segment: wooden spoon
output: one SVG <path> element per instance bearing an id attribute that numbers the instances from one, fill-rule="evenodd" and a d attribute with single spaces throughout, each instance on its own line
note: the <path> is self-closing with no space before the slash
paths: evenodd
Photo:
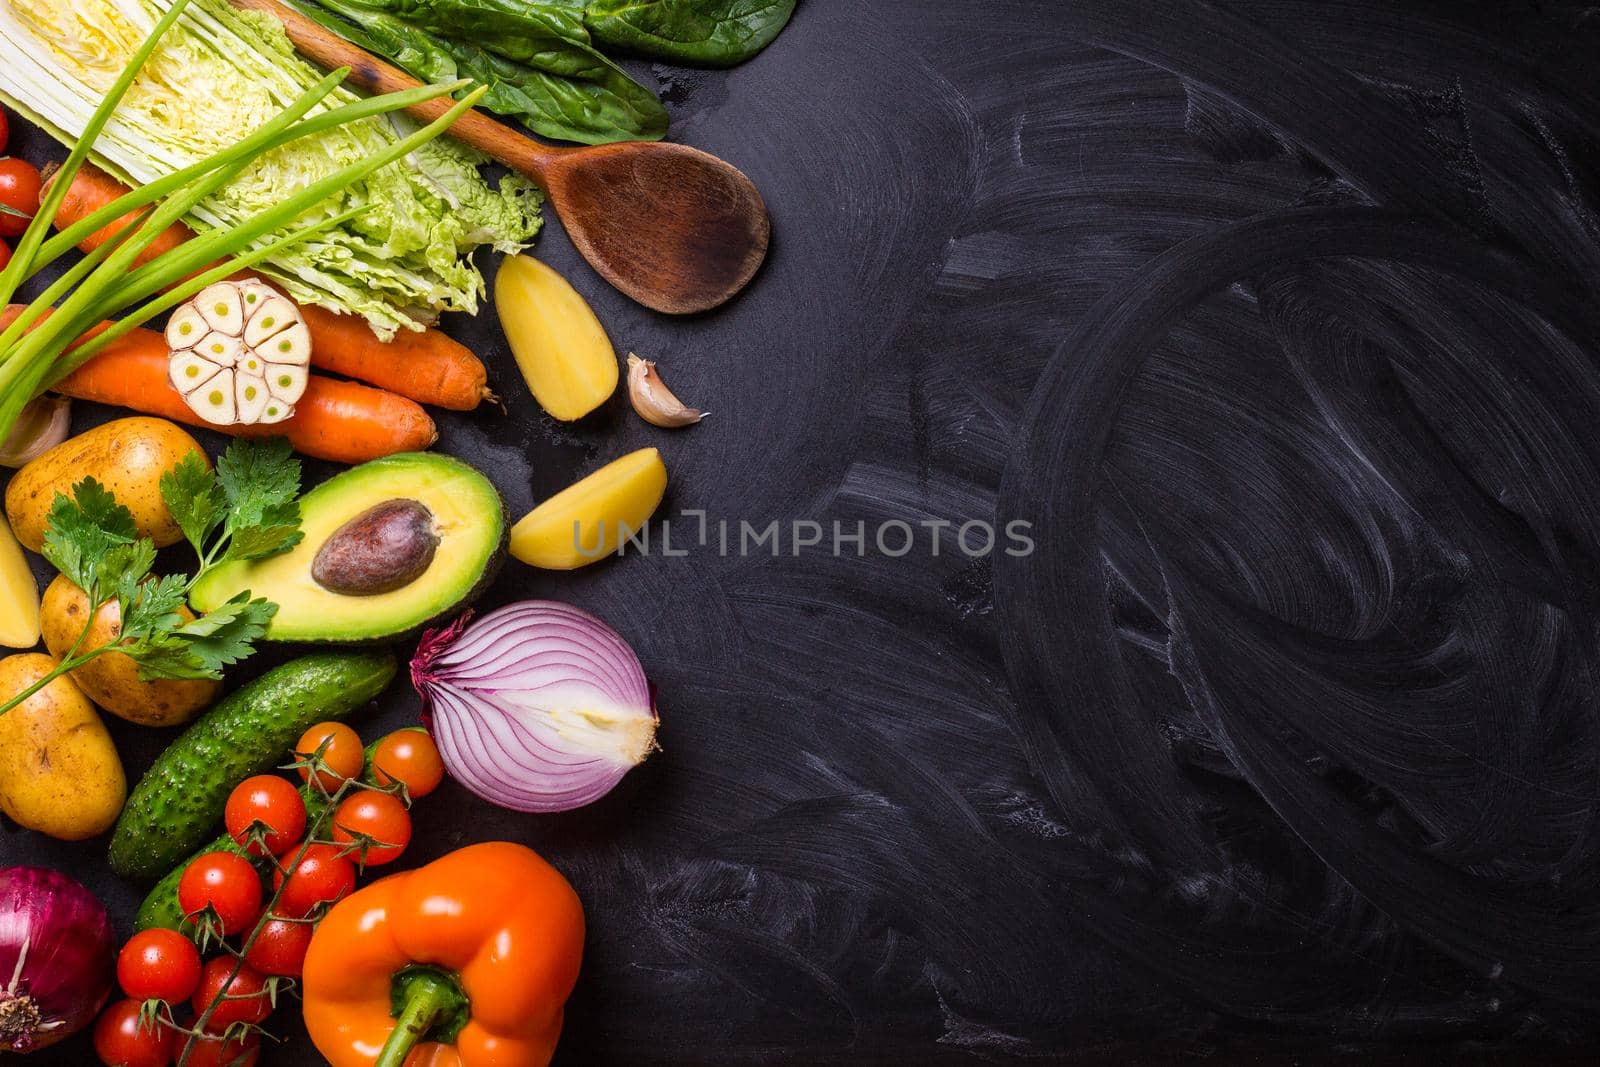
<path id="1" fill-rule="evenodd" d="M 559 147 L 540 144 L 474 110 L 456 120 L 451 135 L 532 179 L 544 190 L 576 247 L 607 282 L 643 305 L 668 314 L 688 314 L 716 308 L 738 293 L 752 278 L 767 255 L 771 226 L 761 195 L 746 174 L 717 157 L 684 145 L 660 142 L 627 142 L 595 146 Z M 375 94 L 417 87 L 418 81 L 275 0 L 230 0 L 238 8 L 266 13 L 281 21 L 298 52 L 327 69 L 350 66 L 352 82 Z M 414 117 L 430 122 L 449 109 L 448 99 L 440 98 L 409 109 Z"/>

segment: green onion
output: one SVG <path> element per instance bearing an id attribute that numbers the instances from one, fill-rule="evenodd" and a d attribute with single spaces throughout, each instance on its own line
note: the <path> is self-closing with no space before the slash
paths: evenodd
<path id="1" fill-rule="evenodd" d="M 15 249 L 12 260 L 0 274 L 0 306 L 9 304 L 21 283 L 28 275 L 35 255 L 53 222 L 72 180 L 90 153 L 96 139 L 163 36 L 188 6 L 189 0 L 175 0 L 137 50 L 90 119 L 81 136 L 58 173 L 57 179 Z M 9 434 L 10 425 L 8 421 L 3 424 Z"/>
<path id="2" fill-rule="evenodd" d="M 479 86 L 433 122 L 371 156 L 322 179 L 233 229 L 216 229 L 161 256 L 130 274 L 129 269 L 141 251 L 204 197 L 227 182 L 255 157 L 234 148 L 220 154 L 230 157 L 183 186 L 144 218 L 137 231 L 93 269 L 47 321 L 0 353 L 0 440 L 6 435 L 28 401 L 47 384 L 78 365 L 109 342 L 104 335 L 61 358 L 74 341 L 103 320 L 178 283 L 223 256 L 233 256 L 264 235 L 288 223 L 333 194 L 404 157 L 445 131 L 488 91 Z M 419 89 L 370 99 L 366 111 L 355 105 L 340 109 L 346 122 L 366 113 L 379 114 L 410 105 Z M 435 86 L 425 91 L 434 97 L 452 91 L 453 86 Z M 154 305 L 175 306 L 170 294 Z M 160 312 L 147 308 L 142 321 Z M 300 127 L 293 127 L 277 136 L 290 136 Z M 303 230 L 295 236 L 302 240 L 311 235 Z"/>
<path id="3" fill-rule="evenodd" d="M 367 98 L 329 110 L 303 120 L 286 131 L 276 121 L 266 124 L 230 149 L 134 189 L 68 227 L 46 242 L 40 250 L 30 276 L 98 231 L 129 213 L 175 192 L 196 178 L 225 163 L 232 152 L 243 152 L 253 156 L 273 151 L 297 140 L 355 121 L 380 115 L 458 91 L 471 83 L 465 79 L 454 82 L 420 87 L 382 97 Z M 348 74 L 348 67 L 329 74 L 329 80 L 342 81 Z M 325 95 L 320 84 L 305 95 L 315 94 L 319 102 Z"/>
<path id="4" fill-rule="evenodd" d="M 336 228 L 366 212 L 367 208 L 358 207 L 300 229 L 228 260 L 174 288 L 120 319 L 111 327 L 67 352 L 58 366 L 58 373 L 45 384 L 47 388 L 76 369 L 106 346 L 156 316 L 172 309 L 213 283 L 224 280 L 257 264 L 283 250 L 318 234 Z"/>

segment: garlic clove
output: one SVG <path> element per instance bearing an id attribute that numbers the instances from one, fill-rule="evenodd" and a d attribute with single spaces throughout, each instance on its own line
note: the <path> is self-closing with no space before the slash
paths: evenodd
<path id="1" fill-rule="evenodd" d="M 243 345 L 237 337 L 220 331 L 213 331 L 194 346 L 194 353 L 220 367 L 233 367 L 243 351 Z"/>
<path id="2" fill-rule="evenodd" d="M 274 363 L 296 365 L 308 365 L 311 353 L 311 342 L 308 328 L 302 322 L 271 338 L 260 350 L 264 357 Z"/>
<path id="3" fill-rule="evenodd" d="M 241 373 L 261 377 L 265 375 L 267 364 L 253 351 L 247 351 L 239 361 L 238 368 Z"/>
<path id="4" fill-rule="evenodd" d="M 291 417 L 294 412 L 293 405 L 272 397 L 263 409 L 257 421 L 257 425 L 267 425 L 279 423 Z"/>
<path id="5" fill-rule="evenodd" d="M 266 364 L 266 385 L 272 396 L 291 406 L 305 391 L 308 381 L 308 371 L 307 367 L 282 364 Z"/>
<path id="6" fill-rule="evenodd" d="M 252 348 L 258 348 L 269 338 L 300 323 L 301 317 L 294 305 L 282 297 L 272 296 L 263 302 L 250 318 L 244 332 L 245 343 Z"/>
<path id="7" fill-rule="evenodd" d="M 223 368 L 192 352 L 182 352 L 173 356 L 169 362 L 169 379 L 174 388 L 181 394 L 186 395 L 207 381 Z"/>
<path id="8" fill-rule="evenodd" d="M 188 406 L 209 423 L 220 426 L 232 425 L 237 422 L 237 406 L 235 394 L 235 371 L 224 368 L 185 397 Z"/>
<path id="9" fill-rule="evenodd" d="M 259 422 L 264 409 L 272 400 L 265 379 L 237 371 L 236 380 L 237 420 L 242 423 L 253 424 Z"/>
<path id="10" fill-rule="evenodd" d="M 174 312 L 169 320 L 165 334 L 169 349 L 179 351 L 192 348 L 199 339 L 211 332 L 211 327 L 194 305 L 184 305 Z"/>
<path id="11" fill-rule="evenodd" d="M 20 468 L 66 439 L 70 431 L 70 400 L 46 394 L 35 399 L 24 407 L 9 436 L 0 445 L 0 466 Z"/>
<path id="12" fill-rule="evenodd" d="M 697 423 L 708 414 L 697 409 L 686 406 L 667 388 L 656 371 L 654 362 L 642 359 L 633 353 L 628 353 L 628 385 L 630 400 L 635 411 L 645 421 L 661 428 L 679 428 Z"/>
<path id="13" fill-rule="evenodd" d="M 243 312 L 239 287 L 232 283 L 224 282 L 209 286 L 195 298 L 193 305 L 213 330 L 239 337 L 243 332 Z"/>
<path id="14" fill-rule="evenodd" d="M 237 283 L 243 305 L 245 318 L 247 322 L 265 302 L 277 296 L 277 292 L 270 286 L 261 281 L 250 280 Z"/>

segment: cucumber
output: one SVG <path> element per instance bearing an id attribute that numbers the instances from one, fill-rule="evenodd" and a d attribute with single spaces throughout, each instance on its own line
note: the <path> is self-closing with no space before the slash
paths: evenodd
<path id="1" fill-rule="evenodd" d="M 167 873 L 149 892 L 142 903 L 135 918 L 135 931 L 140 932 L 151 928 L 160 927 L 188 934 L 192 934 L 192 924 L 186 923 L 177 896 L 178 884 L 185 869 L 192 860 L 206 853 L 220 850 L 246 856 L 246 850 L 225 833 L 198 850 Z M 321 791 L 308 784 L 298 790 L 306 806 L 308 825 L 314 823 L 325 806 L 326 798 Z M 363 780 L 374 781 L 373 758 L 380 738 L 368 744 L 365 749 Z M 426 732 L 422 727 L 410 726 L 400 729 Z"/>
<path id="2" fill-rule="evenodd" d="M 396 659 L 386 651 L 330 651 L 305 656 L 273 669 L 225 698 L 166 749 L 134 788 L 116 826 L 108 853 L 111 869 L 126 877 L 154 879 L 164 875 L 206 842 L 221 821 L 229 793 L 242 779 L 282 766 L 290 748 L 305 730 L 321 721 L 343 719 L 383 691 L 397 672 Z"/>

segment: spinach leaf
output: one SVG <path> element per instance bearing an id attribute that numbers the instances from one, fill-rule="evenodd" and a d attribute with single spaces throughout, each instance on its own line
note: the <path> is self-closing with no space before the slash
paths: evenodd
<path id="1" fill-rule="evenodd" d="M 466 76 L 490 88 L 482 103 L 489 111 L 518 120 L 541 136 L 590 144 L 630 140 L 658 140 L 666 134 L 669 116 L 654 95 L 588 45 L 586 32 L 572 10 L 556 4 L 522 4 L 509 0 L 448 0 L 438 3 L 397 0 L 288 0 L 296 9 L 366 50 L 382 55 L 423 81 L 437 82 Z M 493 40 L 496 52 L 449 34 L 449 27 L 456 24 L 471 37 Z M 561 36 L 568 31 L 580 35 L 579 41 Z"/>
<path id="2" fill-rule="evenodd" d="M 749 59 L 771 43 L 786 26 L 796 6 L 796 0 L 588 0 L 583 21 L 600 45 L 671 61 L 727 68 Z"/>

